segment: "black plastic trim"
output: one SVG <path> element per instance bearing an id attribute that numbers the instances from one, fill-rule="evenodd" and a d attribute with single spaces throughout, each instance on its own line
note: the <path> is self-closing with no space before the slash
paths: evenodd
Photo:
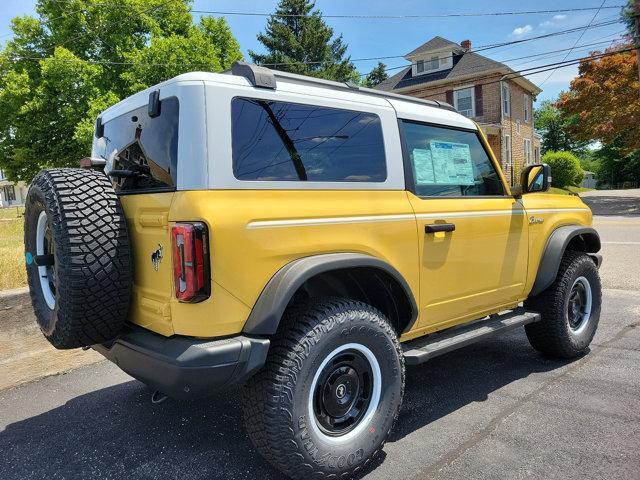
<path id="1" fill-rule="evenodd" d="M 161 112 L 160 90 L 155 90 L 150 92 L 149 96 L 148 105 L 148 117 L 153 118 L 160 116 Z"/>
<path id="2" fill-rule="evenodd" d="M 551 233 L 538 268 L 537 276 L 529 296 L 534 296 L 539 294 L 552 284 L 557 275 L 560 263 L 570 241 L 580 235 L 585 241 L 586 249 L 586 253 L 595 253 L 599 251 L 601 246 L 599 234 L 593 227 L 574 226 L 563 226 L 558 228 Z"/>
<path id="3" fill-rule="evenodd" d="M 243 76 L 255 87 L 265 88 L 275 90 L 276 88 L 276 81 L 275 76 L 270 69 L 253 64 L 251 64 L 244 62 L 234 62 L 232 65 L 231 71 L 233 75 Z"/>
<path id="4" fill-rule="evenodd" d="M 381 270 L 388 274 L 401 286 L 411 305 L 411 320 L 402 332 L 410 330 L 417 318 L 418 310 L 414 296 L 408 284 L 399 271 L 383 260 L 365 254 L 351 253 L 334 253 L 305 257 L 291 262 L 280 269 L 267 284 L 256 302 L 243 329 L 243 333 L 254 335 L 270 335 L 275 334 L 283 314 L 289 302 L 297 290 L 306 281 L 316 275 L 334 270 L 369 267 Z"/>
<path id="5" fill-rule="evenodd" d="M 140 327 L 130 326 L 119 338 L 108 344 L 99 344 L 92 347 L 131 376 L 174 398 L 185 399 L 204 397 L 236 384 L 241 384 L 264 365 L 270 343 L 268 339 L 244 336 L 239 336 L 215 340 L 203 340 L 181 336 L 164 337 Z"/>

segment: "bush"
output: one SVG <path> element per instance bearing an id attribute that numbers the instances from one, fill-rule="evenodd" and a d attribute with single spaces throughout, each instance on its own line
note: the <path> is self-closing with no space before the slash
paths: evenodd
<path id="1" fill-rule="evenodd" d="M 576 156 L 570 152 L 564 151 L 549 151 L 542 156 L 542 162 L 548 164 L 551 168 L 552 186 L 562 188 L 569 186 L 579 186 L 583 179 L 584 173 Z"/>

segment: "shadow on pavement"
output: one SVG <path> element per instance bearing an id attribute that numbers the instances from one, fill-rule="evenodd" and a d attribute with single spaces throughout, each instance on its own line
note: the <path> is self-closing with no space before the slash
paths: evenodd
<path id="1" fill-rule="evenodd" d="M 629 216 L 633 217 L 640 216 L 640 197 L 606 196 L 583 196 L 582 199 L 591 209 L 594 215 L 611 216 Z"/>
<path id="2" fill-rule="evenodd" d="M 0 435 L 0 469 L 3 479 L 44 478 L 176 478 L 180 476 L 191 479 L 204 478 L 210 479 L 251 478 L 274 479 L 282 476 L 262 460 L 252 446 L 244 430 L 238 391 L 230 391 L 210 399 L 193 402 L 180 402 L 169 399 L 155 406 L 150 401 L 151 391 L 137 381 L 131 381 L 76 397 L 64 405 L 42 414 L 10 425 Z M 530 348 L 523 331 L 519 330 L 501 338 L 471 346 L 435 359 L 425 365 L 408 369 L 404 405 L 399 420 L 390 438 L 392 442 L 472 402 L 482 402 L 495 390 L 537 372 L 550 371 L 566 363 L 544 359 Z M 363 475 L 384 461 L 384 452 Z"/>

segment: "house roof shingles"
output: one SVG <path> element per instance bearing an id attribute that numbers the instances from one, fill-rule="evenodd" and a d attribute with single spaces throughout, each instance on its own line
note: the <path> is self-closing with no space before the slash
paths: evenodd
<path id="1" fill-rule="evenodd" d="M 411 67 L 406 67 L 397 74 L 380 83 L 375 88 L 388 91 L 392 90 L 446 79 L 452 80 L 474 74 L 479 74 L 486 71 L 502 70 L 504 69 L 511 71 L 509 67 L 502 63 L 493 60 L 473 52 L 467 52 L 461 55 L 454 55 L 453 62 L 453 68 L 425 74 L 418 75 L 414 77 L 411 74 Z"/>
<path id="2" fill-rule="evenodd" d="M 434 82 L 453 81 L 476 75 L 481 75 L 486 72 L 515 73 L 512 69 L 503 63 L 491 59 L 471 51 L 465 51 L 456 43 L 439 36 L 435 36 L 405 56 L 409 60 L 423 54 L 451 49 L 453 53 L 453 68 L 413 76 L 411 65 L 405 67 L 397 73 L 373 88 L 385 91 L 391 91 Z M 525 78 L 518 79 L 525 83 L 527 88 L 536 94 L 542 90 Z"/>
<path id="3" fill-rule="evenodd" d="M 439 36 L 435 36 L 435 37 L 426 42 L 409 53 L 405 55 L 408 57 L 414 55 L 445 48 L 450 47 L 460 49 L 460 45 L 456 43 Z"/>

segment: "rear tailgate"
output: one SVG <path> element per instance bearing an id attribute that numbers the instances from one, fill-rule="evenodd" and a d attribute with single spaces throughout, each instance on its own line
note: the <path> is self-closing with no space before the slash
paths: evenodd
<path id="1" fill-rule="evenodd" d="M 123 205 L 128 224 L 134 262 L 134 283 L 130 321 L 163 335 L 172 335 L 170 299 L 172 295 L 173 281 L 171 254 L 171 233 L 168 222 L 169 211 L 174 193 L 162 193 L 120 196 Z"/>

